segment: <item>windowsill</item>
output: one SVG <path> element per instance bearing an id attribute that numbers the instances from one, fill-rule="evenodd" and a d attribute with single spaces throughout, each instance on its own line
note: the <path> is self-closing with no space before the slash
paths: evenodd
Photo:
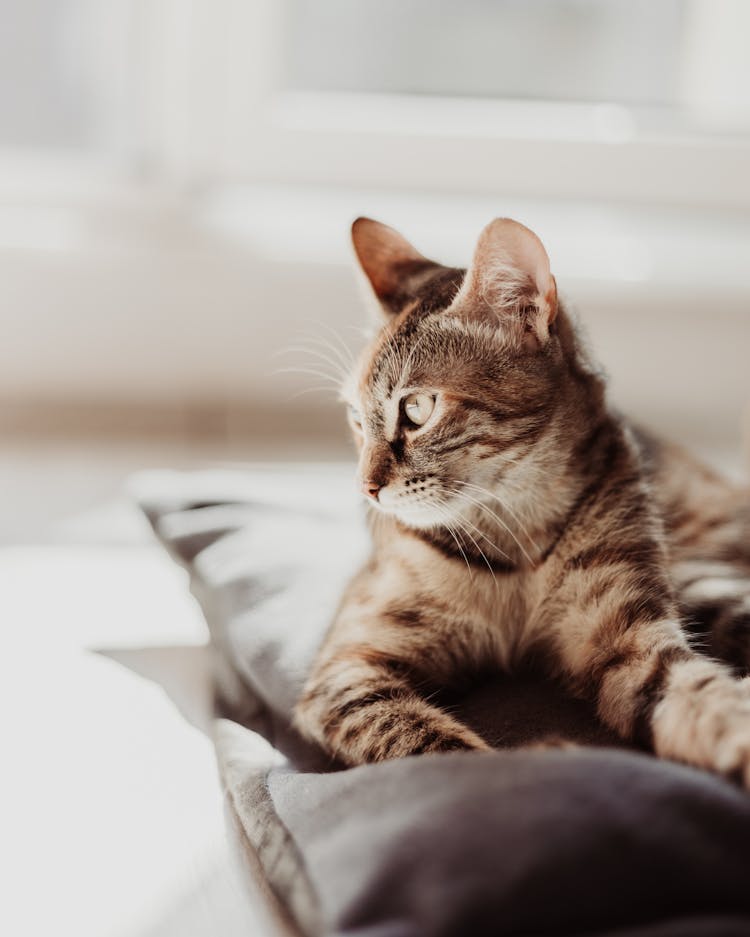
<path id="1" fill-rule="evenodd" d="M 656 142 L 674 145 L 707 145 L 715 148 L 730 147 L 748 148 L 747 125 L 739 120 L 709 123 L 698 113 L 682 112 L 666 107 L 632 107 L 618 103 L 524 99 L 507 99 L 451 96 L 290 90 L 278 93 L 272 106 L 273 120 L 277 126 L 290 130 L 363 133 L 374 135 L 437 136 L 475 140 L 492 139 L 541 143 L 570 142 L 609 144 Z"/>

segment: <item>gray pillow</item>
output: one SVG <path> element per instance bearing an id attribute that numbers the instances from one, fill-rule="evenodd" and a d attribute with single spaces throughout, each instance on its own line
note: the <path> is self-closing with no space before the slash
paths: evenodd
<path id="1" fill-rule="evenodd" d="M 290 712 L 348 578 L 367 554 L 367 543 L 346 469 L 330 467 L 300 472 L 153 473 L 139 480 L 139 499 L 159 539 L 189 572 L 191 587 L 204 611 L 218 658 L 216 744 L 221 773 L 238 831 L 263 868 L 269 884 L 302 934 L 401 935 L 559 934 L 678 937 L 750 934 L 750 800 L 744 792 L 710 775 L 620 748 L 597 724 L 590 709 L 530 674 L 513 680 L 497 678 L 450 703 L 499 750 L 486 754 L 462 753 L 424 756 L 343 771 L 290 727 Z M 553 734 L 585 743 L 573 750 L 512 750 L 515 745 Z"/>

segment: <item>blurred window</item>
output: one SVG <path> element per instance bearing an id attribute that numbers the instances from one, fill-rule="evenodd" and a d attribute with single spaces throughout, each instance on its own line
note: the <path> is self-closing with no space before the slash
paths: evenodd
<path id="1" fill-rule="evenodd" d="M 347 92 L 617 104 L 636 109 L 657 111 L 657 120 L 645 118 L 647 129 L 674 129 L 690 125 L 690 129 L 746 130 L 750 125 L 750 66 L 743 39 L 750 29 L 750 4 L 745 0 L 468 0 L 382 0 L 354 3 L 349 0 L 284 0 L 283 85 L 291 91 Z"/>
<path id="2" fill-rule="evenodd" d="M 285 84 L 292 90 L 346 91 L 585 101 L 614 101 L 633 105 L 670 104 L 675 99 L 685 5 L 681 0 L 526 0 L 406 0 L 379 0 L 367 4 L 345 0 L 286 0 Z"/>
<path id="3" fill-rule="evenodd" d="M 128 0 L 0 0 L 0 147 L 121 150 L 132 143 L 130 98 L 136 77 L 131 52 L 134 4 Z"/>
<path id="4" fill-rule="evenodd" d="M 89 158 L 138 182 L 149 181 L 186 191 L 194 181 L 314 184 L 529 193 L 567 197 L 684 201 L 705 204 L 750 204 L 750 186 L 737 173 L 745 164 L 750 124 L 750 60 L 744 44 L 750 29 L 749 0 L 249 0 L 224 5 L 207 0 L 0 0 L 0 163 L 38 181 L 64 150 L 82 165 Z M 40 170 L 31 172 L 27 152 L 41 151 Z M 539 142 L 549 147 L 541 169 Z"/>

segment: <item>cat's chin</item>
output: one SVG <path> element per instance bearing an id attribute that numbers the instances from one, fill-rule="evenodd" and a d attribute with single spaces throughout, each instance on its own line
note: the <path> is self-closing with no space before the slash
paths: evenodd
<path id="1" fill-rule="evenodd" d="M 383 511 L 393 517 L 405 526 L 419 530 L 431 530 L 441 526 L 445 520 L 445 512 L 439 512 L 427 505 L 420 507 L 416 507 L 408 510 L 388 511 Z"/>

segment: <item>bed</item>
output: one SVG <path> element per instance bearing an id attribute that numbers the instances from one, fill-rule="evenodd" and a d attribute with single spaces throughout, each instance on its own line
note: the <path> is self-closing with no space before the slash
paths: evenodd
<path id="1" fill-rule="evenodd" d="M 214 702 L 211 730 L 227 804 L 228 828 L 240 848 L 247 875 L 260 876 L 282 931 L 290 933 L 406 937 L 421 935 L 565 935 L 674 937 L 750 935 L 750 796 L 719 778 L 623 746 L 598 725 L 589 707 L 531 673 L 492 678 L 447 702 L 493 745 L 493 752 L 429 755 L 346 770 L 299 737 L 290 724 L 290 712 L 346 582 L 367 553 L 367 538 L 347 468 L 321 466 L 304 469 L 147 473 L 135 481 L 136 496 L 160 542 L 184 569 L 210 629 Z M 552 736 L 572 744 L 554 749 L 536 745 Z"/>

